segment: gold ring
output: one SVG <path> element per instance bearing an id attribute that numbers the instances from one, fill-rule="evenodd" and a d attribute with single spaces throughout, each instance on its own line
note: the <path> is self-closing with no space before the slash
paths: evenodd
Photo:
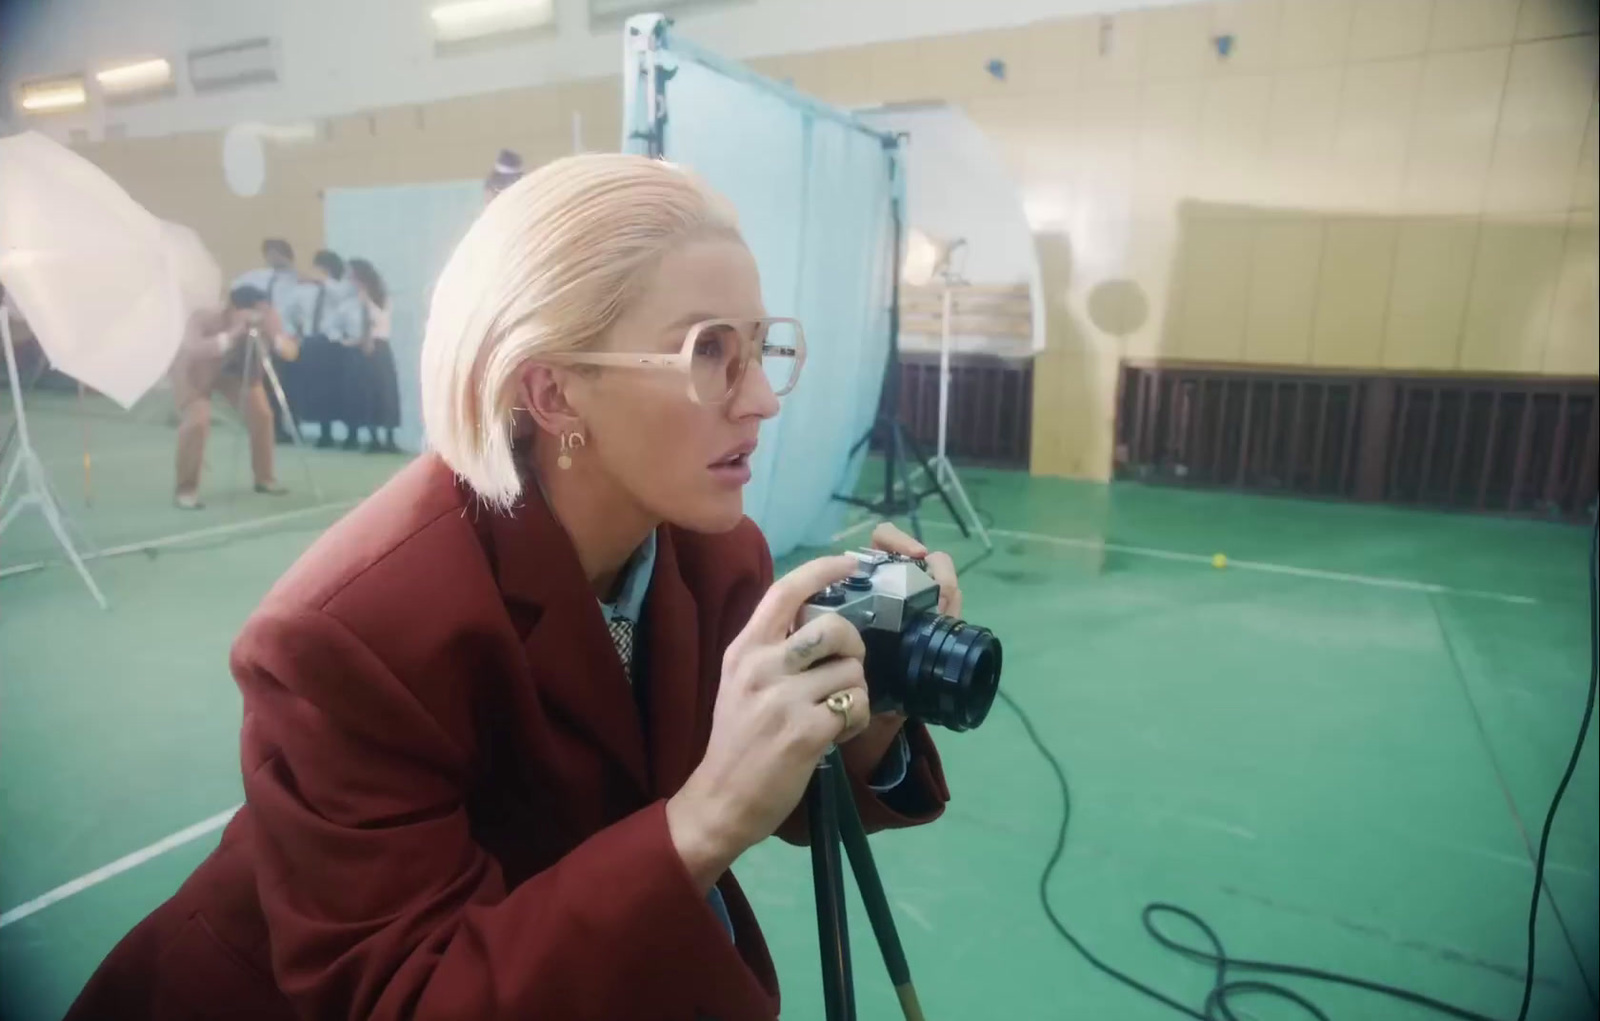
<path id="1" fill-rule="evenodd" d="M 829 710 L 840 716 L 843 722 L 843 729 L 848 729 L 851 725 L 851 713 L 854 703 L 854 691 L 848 689 L 831 694 L 827 697 L 824 703 Z"/>

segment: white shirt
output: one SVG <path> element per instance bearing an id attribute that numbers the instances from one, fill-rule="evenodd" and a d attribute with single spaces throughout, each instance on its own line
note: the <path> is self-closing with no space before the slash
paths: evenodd
<path id="1" fill-rule="evenodd" d="M 388 341 L 391 337 L 392 319 L 391 311 L 388 305 L 379 305 L 364 295 L 362 301 L 365 309 L 370 338 L 375 341 L 380 340 Z"/>

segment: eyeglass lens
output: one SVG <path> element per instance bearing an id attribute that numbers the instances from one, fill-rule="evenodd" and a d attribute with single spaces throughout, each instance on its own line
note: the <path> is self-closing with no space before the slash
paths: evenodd
<path id="1" fill-rule="evenodd" d="M 799 335 L 793 323 L 744 321 L 707 324 L 695 335 L 690 364 L 696 395 L 703 403 L 714 404 L 726 400 L 742 378 L 748 358 L 754 352 L 774 394 L 781 396 L 792 390 L 799 370 Z"/>

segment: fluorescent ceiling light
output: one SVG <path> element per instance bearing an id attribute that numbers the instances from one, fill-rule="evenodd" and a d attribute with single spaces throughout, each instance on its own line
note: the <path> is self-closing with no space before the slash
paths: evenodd
<path id="1" fill-rule="evenodd" d="M 547 27 L 555 22 L 554 0 L 464 0 L 435 7 L 430 12 L 438 41 L 443 43 L 458 42 L 487 36 Z"/>
<path id="2" fill-rule="evenodd" d="M 67 78 L 21 85 L 19 103 L 22 110 L 30 112 L 46 112 L 66 110 L 85 105 L 87 97 L 84 82 L 81 77 Z"/>
<path id="3" fill-rule="evenodd" d="M 149 91 L 167 87 L 173 82 L 172 64 L 161 58 L 154 58 L 111 67 L 96 73 L 95 77 L 100 86 L 107 94 L 124 95 Z"/>

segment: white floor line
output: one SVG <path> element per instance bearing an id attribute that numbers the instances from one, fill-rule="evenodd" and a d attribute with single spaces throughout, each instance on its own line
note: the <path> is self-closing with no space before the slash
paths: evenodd
<path id="1" fill-rule="evenodd" d="M 225 826 L 241 806 L 236 806 L 188 827 L 54 889 L 34 899 L 0 914 L 0 928 L 5 927 L 144 863 L 173 849 L 193 841 Z"/>
<path id="2" fill-rule="evenodd" d="M 1522 595 L 1460 588 L 1405 579 L 1371 576 L 1263 562 L 1228 558 L 1227 568 L 1429 594 L 1464 596 L 1518 605 L 1537 605 L 1538 599 Z M 1094 539 L 1077 539 L 1030 532 L 991 528 L 990 535 L 1072 548 L 1099 550 L 1211 566 L 1213 556 L 1112 543 Z M 959 529 L 953 522 L 930 521 L 925 525 L 953 530 Z"/>
<path id="3" fill-rule="evenodd" d="M 326 502 L 278 514 L 259 517 L 122 545 L 84 554 L 83 558 L 86 562 L 147 550 L 182 544 L 253 529 L 266 527 L 327 511 L 348 509 L 360 501 L 353 500 Z M 55 561 L 40 561 L 0 568 L 0 578 L 39 570 Z"/>

